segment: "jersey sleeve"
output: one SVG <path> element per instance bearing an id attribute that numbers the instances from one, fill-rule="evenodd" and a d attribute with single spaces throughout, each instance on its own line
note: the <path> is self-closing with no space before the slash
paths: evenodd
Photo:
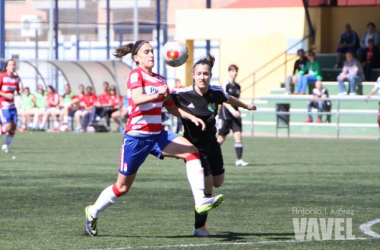
<path id="1" fill-rule="evenodd" d="M 142 75 L 139 71 L 135 71 L 131 73 L 129 77 L 130 87 L 131 90 L 135 88 L 143 87 L 143 82 Z"/>

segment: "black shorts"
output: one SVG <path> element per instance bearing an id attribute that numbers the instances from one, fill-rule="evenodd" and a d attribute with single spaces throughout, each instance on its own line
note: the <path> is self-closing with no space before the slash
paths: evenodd
<path id="1" fill-rule="evenodd" d="M 221 124 L 218 131 L 218 134 L 224 136 L 228 135 L 230 130 L 232 129 L 233 132 L 242 132 L 242 120 L 239 116 L 239 118 L 235 118 L 227 120 L 221 119 L 220 120 Z"/>
<path id="2" fill-rule="evenodd" d="M 198 148 L 200 154 L 200 158 L 202 165 L 204 169 L 204 175 L 207 176 L 211 174 L 214 176 L 222 175 L 225 171 L 223 157 L 220 145 L 217 142 L 212 144 L 212 146 L 209 146 L 205 148 Z"/>

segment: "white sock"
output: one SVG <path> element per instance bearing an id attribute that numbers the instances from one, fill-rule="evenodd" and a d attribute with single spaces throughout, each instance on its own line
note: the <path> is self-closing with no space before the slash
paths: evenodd
<path id="1" fill-rule="evenodd" d="M 191 187 L 196 207 L 202 203 L 204 195 L 204 187 L 205 189 L 204 180 L 204 170 L 202 167 L 201 162 L 198 157 L 198 159 L 193 159 L 186 161 L 186 165 L 187 177 Z"/>
<path id="2" fill-rule="evenodd" d="M 69 116 L 65 115 L 63 117 L 63 123 L 66 124 L 68 123 L 68 117 Z"/>
<path id="3" fill-rule="evenodd" d="M 54 123 L 54 127 L 59 127 L 59 124 L 56 120 Z"/>
<path id="4" fill-rule="evenodd" d="M 118 197 L 114 194 L 113 187 L 113 185 L 112 185 L 103 190 L 103 191 L 98 198 L 94 205 L 93 205 L 89 207 L 89 211 L 90 215 L 94 218 L 98 218 L 98 213 L 104 211 L 106 208 L 115 203 Z"/>

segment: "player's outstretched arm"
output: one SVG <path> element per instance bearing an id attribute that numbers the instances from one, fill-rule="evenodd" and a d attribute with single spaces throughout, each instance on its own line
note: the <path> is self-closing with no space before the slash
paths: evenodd
<path id="1" fill-rule="evenodd" d="M 198 126 L 201 126 L 203 131 L 205 130 L 206 126 L 204 122 L 202 120 L 191 114 L 174 105 L 170 106 L 166 106 L 166 108 L 170 114 L 182 119 L 187 119 L 191 121 Z"/>
<path id="2" fill-rule="evenodd" d="M 235 97 L 230 95 L 229 94 L 229 99 L 225 102 L 233 106 L 235 106 L 243 108 L 249 110 L 255 110 L 257 109 L 255 105 L 251 104 L 246 104 L 241 101 Z"/>
<path id="3" fill-rule="evenodd" d="M 367 102 L 368 100 L 377 90 L 377 86 L 374 86 L 368 94 L 366 98 L 365 99 Z"/>

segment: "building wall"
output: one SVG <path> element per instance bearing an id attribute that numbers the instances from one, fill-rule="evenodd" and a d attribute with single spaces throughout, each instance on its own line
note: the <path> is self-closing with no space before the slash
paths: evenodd
<path id="1" fill-rule="evenodd" d="M 347 23 L 351 24 L 352 29 L 361 37 L 366 30 L 366 26 L 368 22 L 374 22 L 379 30 L 380 26 L 380 6 L 372 6 L 370 7 L 335 7 L 331 8 L 327 7 L 310 8 L 311 19 L 316 31 L 316 51 L 320 53 L 334 53 L 339 40 L 339 38 L 344 29 L 344 25 Z"/>
<path id="2" fill-rule="evenodd" d="M 220 83 L 224 82 L 228 76 L 227 67 L 233 63 L 239 65 L 239 75 L 237 81 L 239 81 L 245 90 L 242 95 L 246 97 L 256 96 L 269 93 L 270 89 L 274 87 L 279 87 L 284 78 L 285 73 L 285 69 L 281 68 L 271 73 L 256 85 L 255 92 L 249 87 L 253 81 L 252 73 L 263 65 L 282 53 L 287 49 L 292 42 L 301 40 L 304 35 L 304 12 L 303 8 L 263 8 L 259 9 L 220 9 L 176 10 L 176 39 L 184 41 L 211 39 L 209 40 L 219 40 L 220 46 Z M 177 68 L 177 76 L 189 85 L 191 71 L 190 71 L 193 61 L 188 60 L 187 65 Z M 281 65 L 285 58 L 284 56 L 271 64 L 273 65 Z M 256 75 L 256 79 L 261 78 L 264 74 L 268 73 L 269 67 L 267 71 L 262 71 Z"/>

